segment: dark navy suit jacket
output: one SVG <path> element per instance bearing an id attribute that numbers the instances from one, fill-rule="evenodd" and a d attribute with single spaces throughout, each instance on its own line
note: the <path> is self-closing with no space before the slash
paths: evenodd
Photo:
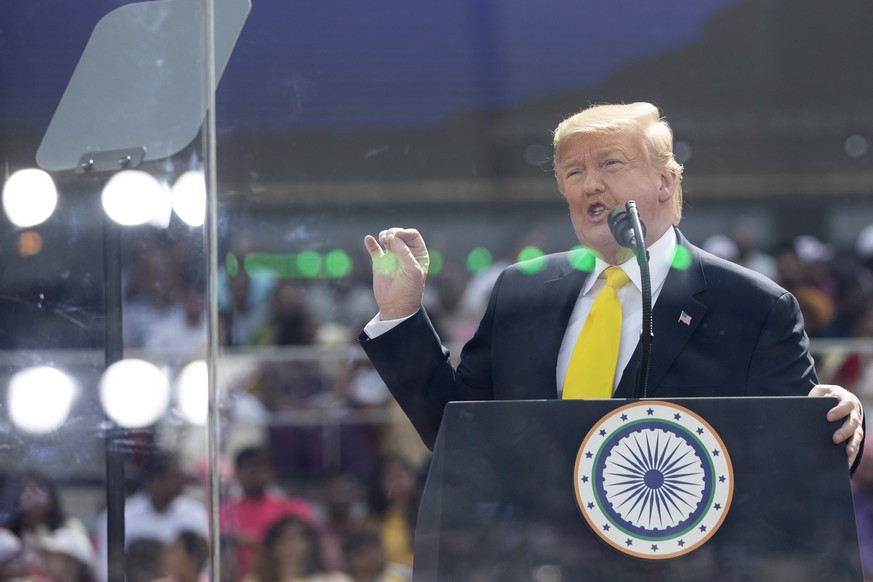
<path id="1" fill-rule="evenodd" d="M 714 256 L 692 245 L 677 231 L 679 255 L 669 273 L 653 311 L 653 343 L 647 397 L 754 396 L 806 395 L 817 381 L 799 306 L 792 295 L 765 277 Z M 464 347 L 456 369 L 423 309 L 390 331 L 374 339 L 361 335 L 361 345 L 428 447 L 433 447 L 446 402 L 457 400 L 520 400 L 557 398 L 556 362 L 567 323 L 588 274 L 572 265 L 570 252 L 545 256 L 543 268 L 533 273 L 514 264 L 503 272 L 494 287 L 486 312 L 474 337 Z M 639 357 L 639 345 L 620 381 L 614 397 L 632 397 Z"/>

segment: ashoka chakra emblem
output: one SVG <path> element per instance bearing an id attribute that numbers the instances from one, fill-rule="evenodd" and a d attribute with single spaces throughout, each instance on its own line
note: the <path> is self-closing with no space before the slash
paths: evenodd
<path id="1" fill-rule="evenodd" d="M 692 551 L 707 542 L 721 525 L 729 509 L 733 492 L 733 472 L 728 452 L 719 436 L 706 421 L 688 409 L 671 403 L 644 401 L 624 406 L 603 417 L 587 434 L 577 454 L 575 474 L 575 490 L 580 510 L 593 531 L 607 543 L 627 554 L 649 559 L 672 558 Z"/>

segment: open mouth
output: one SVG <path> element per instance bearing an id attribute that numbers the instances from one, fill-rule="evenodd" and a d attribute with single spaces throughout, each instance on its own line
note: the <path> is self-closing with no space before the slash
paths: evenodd
<path id="1" fill-rule="evenodd" d="M 607 213 L 608 209 L 604 204 L 598 202 L 591 205 L 588 209 L 588 216 L 595 219 L 601 217 Z"/>

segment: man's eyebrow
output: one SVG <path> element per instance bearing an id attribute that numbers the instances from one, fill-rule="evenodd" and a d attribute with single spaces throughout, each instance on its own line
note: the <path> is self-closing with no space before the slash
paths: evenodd
<path id="1" fill-rule="evenodd" d="M 619 145 L 611 145 L 597 148 L 592 152 L 597 156 L 610 155 L 619 154 L 625 157 L 631 157 L 626 149 Z"/>
<path id="2" fill-rule="evenodd" d="M 591 156 L 594 158 L 601 158 L 605 156 L 614 155 L 618 154 L 629 160 L 633 158 L 628 149 L 619 144 L 610 144 L 597 147 L 591 149 Z M 584 155 L 565 155 L 556 162 L 556 167 L 582 164 L 585 157 Z"/>

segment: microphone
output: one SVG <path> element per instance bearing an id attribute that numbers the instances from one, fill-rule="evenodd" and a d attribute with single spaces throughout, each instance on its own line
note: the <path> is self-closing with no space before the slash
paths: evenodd
<path id="1" fill-rule="evenodd" d="M 634 201 L 628 201 L 625 205 L 615 207 L 608 212 L 607 222 L 612 234 L 616 240 L 621 246 L 635 250 L 637 249 L 637 240 L 636 229 L 634 228 L 635 222 L 639 224 L 641 233 L 641 237 L 644 242 L 646 231 L 644 223 L 639 219 L 639 215 Z"/>
<path id="2" fill-rule="evenodd" d="M 640 268 L 642 300 L 642 324 L 640 342 L 641 348 L 633 394 L 633 398 L 647 398 L 647 392 L 653 333 L 652 310 L 652 297 L 651 282 L 648 261 L 648 253 L 645 247 L 645 226 L 640 219 L 635 201 L 630 200 L 623 206 L 617 206 L 609 211 L 607 221 L 611 232 L 617 242 L 622 246 L 633 250 Z"/>

